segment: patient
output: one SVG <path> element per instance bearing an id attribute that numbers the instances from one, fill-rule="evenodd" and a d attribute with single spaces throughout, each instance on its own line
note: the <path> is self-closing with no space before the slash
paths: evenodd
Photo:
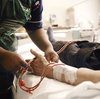
<path id="1" fill-rule="evenodd" d="M 31 63 L 31 67 L 33 68 L 34 72 L 35 75 L 39 75 L 40 76 L 45 66 L 47 66 L 46 70 L 47 70 L 52 66 L 55 64 L 57 65 L 50 69 L 51 70 L 47 73 L 46 77 L 58 80 L 62 82 L 65 82 L 72 85 L 77 85 L 83 82 L 84 81 L 90 81 L 94 83 L 96 83 L 100 81 L 100 45 L 99 43 L 95 43 L 86 41 L 75 41 L 74 43 L 70 43 L 59 55 L 60 60 L 64 63 L 64 65 L 62 64 L 57 63 L 51 64 L 48 67 L 47 65 L 49 64 L 47 60 L 41 55 L 32 50 L 31 49 L 31 53 L 36 57 L 36 60 Z M 67 41 L 58 41 L 54 38 L 53 33 L 53 31 L 51 27 L 48 27 L 47 33 L 48 35 L 48 37 L 53 46 L 54 50 L 57 52 L 67 43 L 69 42 Z"/>
<path id="2" fill-rule="evenodd" d="M 66 65 L 65 66 L 62 64 L 56 63 L 48 65 L 49 64 L 48 62 L 44 57 L 33 50 L 31 50 L 31 52 L 36 58 L 31 64 L 30 66 L 33 68 L 34 72 L 35 75 L 39 75 L 40 76 L 45 66 L 47 66 L 47 67 L 45 71 L 47 71 L 49 68 L 55 64 L 57 65 L 50 69 L 51 70 L 47 73 L 46 77 L 58 80 L 62 82 L 65 82 L 72 85 L 77 85 L 84 81 L 90 81 L 94 83 L 96 83 L 100 81 L 100 70 L 95 70 L 84 68 L 78 68 L 80 69 Z"/>
<path id="3" fill-rule="evenodd" d="M 54 64 L 47 63 L 49 62 L 41 55 L 32 50 L 31 49 L 31 53 L 36 57 L 36 60 L 31 63 L 31 67 L 33 68 L 34 72 L 35 75 L 39 75 L 39 77 L 46 66 L 47 66 L 45 72 L 49 69 L 51 70 L 47 73 L 46 77 L 58 80 L 62 82 L 65 82 L 72 85 L 77 85 L 83 82 L 84 81 L 90 81 L 94 83 L 96 83 L 100 81 L 100 49 L 100 45 L 99 43 L 95 43 L 86 41 L 76 41 L 72 43 L 70 43 L 60 54 L 59 52 L 59 56 L 60 60 L 65 64 L 54 63 Z M 53 31 L 51 27 L 49 27 L 47 31 L 47 32 L 49 39 L 53 46 L 55 51 L 57 52 L 69 41 L 58 41 L 54 38 L 53 33 Z M 55 67 L 52 67 L 53 66 Z"/>
<path id="4" fill-rule="evenodd" d="M 100 70 L 100 43 L 84 41 L 77 41 L 73 42 L 72 40 L 72 44 L 71 42 L 60 54 L 59 52 L 59 57 L 62 62 L 68 65 L 70 65 L 77 68 L 83 67 L 95 70 Z M 64 45 L 69 43 L 66 38 L 66 41 L 57 41 L 54 37 L 53 33 L 53 29 L 50 27 L 48 27 L 47 32 L 49 40 L 52 44 L 54 49 L 56 52 L 60 50 Z"/>

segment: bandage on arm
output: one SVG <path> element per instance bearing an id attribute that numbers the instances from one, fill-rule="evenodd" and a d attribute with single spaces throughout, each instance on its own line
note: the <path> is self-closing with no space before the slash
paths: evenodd
<path id="1" fill-rule="evenodd" d="M 78 68 L 80 69 L 71 66 L 65 65 L 66 66 L 60 65 L 56 65 L 58 66 L 53 67 L 53 78 L 59 80 L 59 81 L 68 83 L 72 85 L 77 85 L 85 81 L 90 81 L 94 83 L 96 83 L 100 81 L 100 70 L 93 70 L 85 68 Z"/>
<path id="2" fill-rule="evenodd" d="M 66 65 L 65 66 L 61 65 L 56 65 L 58 66 L 53 67 L 53 78 L 58 80 L 61 81 L 72 84 L 74 84 L 77 78 L 77 71 L 78 69 L 77 68 Z"/>

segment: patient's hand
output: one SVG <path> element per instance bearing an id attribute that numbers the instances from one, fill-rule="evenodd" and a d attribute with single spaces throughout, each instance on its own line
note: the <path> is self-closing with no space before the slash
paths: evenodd
<path id="1" fill-rule="evenodd" d="M 49 64 L 47 60 L 41 55 L 31 49 L 31 51 L 30 49 L 31 53 L 37 58 L 31 63 L 31 67 L 33 68 L 35 76 L 36 75 L 41 75 L 42 72 L 44 68 L 47 64 Z"/>

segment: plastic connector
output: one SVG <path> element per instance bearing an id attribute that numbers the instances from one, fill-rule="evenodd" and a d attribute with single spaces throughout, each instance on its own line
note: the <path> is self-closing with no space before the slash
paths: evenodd
<path id="1" fill-rule="evenodd" d="M 25 92 L 32 94 L 34 94 L 30 91 L 28 90 Z"/>
<path id="2" fill-rule="evenodd" d="M 28 68 L 30 66 L 27 65 L 24 67 Z"/>
<path id="3" fill-rule="evenodd" d="M 24 80 L 21 80 L 21 86 L 25 86 L 25 84 Z"/>

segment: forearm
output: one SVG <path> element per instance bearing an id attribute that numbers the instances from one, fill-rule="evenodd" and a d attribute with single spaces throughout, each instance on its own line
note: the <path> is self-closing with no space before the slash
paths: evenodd
<path id="1" fill-rule="evenodd" d="M 35 44 L 43 51 L 47 50 L 48 49 L 53 49 L 53 48 L 47 37 L 47 36 L 43 29 L 42 28 L 37 30 L 33 33 L 30 32 L 32 31 L 27 31 L 30 37 Z"/>
<path id="2" fill-rule="evenodd" d="M 93 70 L 86 68 L 79 68 L 77 71 L 77 79 L 74 84 L 76 85 L 84 81 L 90 81 L 94 83 L 96 83 L 100 81 L 100 70 Z"/>
<path id="3" fill-rule="evenodd" d="M 0 60 L 2 56 L 6 50 L 1 47 L 0 48 Z"/>
<path id="4" fill-rule="evenodd" d="M 100 81 L 100 70 L 96 71 L 90 69 L 84 68 L 79 68 L 78 70 L 77 68 L 76 77 L 76 78 L 74 82 L 72 84 L 70 80 L 67 80 L 66 82 L 65 77 L 66 76 L 63 72 L 61 75 L 61 82 L 63 82 L 74 85 L 77 85 L 83 82 L 84 81 L 90 81 L 94 83 L 96 83 Z M 54 79 L 53 71 L 53 67 L 48 73 L 46 76 L 49 78 L 53 78 Z M 48 68 L 50 68 L 49 66 Z M 58 78 L 57 80 L 59 80 Z"/>
<path id="5" fill-rule="evenodd" d="M 5 71 L 6 73 L 6 70 L 2 64 L 3 56 L 4 55 L 5 57 L 5 54 L 4 54 L 6 50 L 1 47 L 0 48 L 0 72 L 4 73 Z"/>

